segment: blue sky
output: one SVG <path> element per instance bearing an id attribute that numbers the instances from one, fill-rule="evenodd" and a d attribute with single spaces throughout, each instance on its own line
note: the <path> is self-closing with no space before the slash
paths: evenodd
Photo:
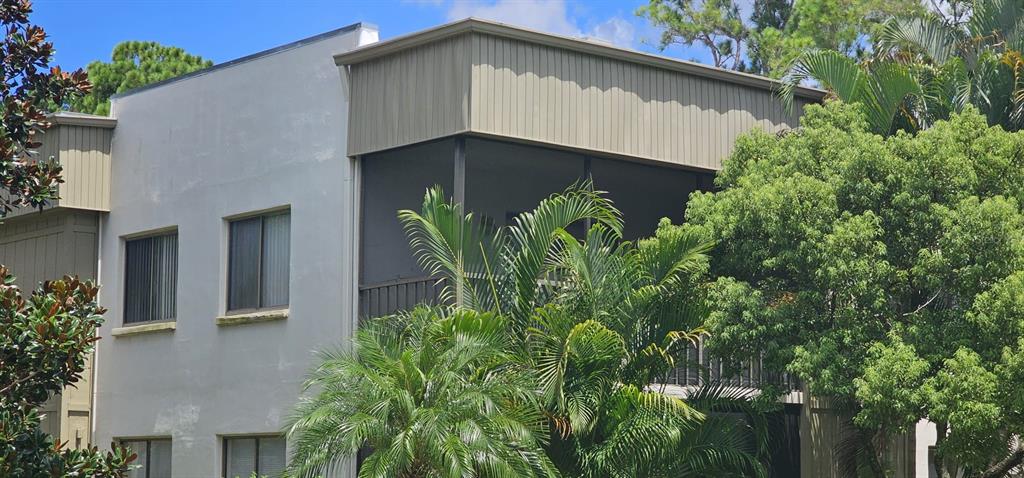
<path id="1" fill-rule="evenodd" d="M 56 47 L 56 63 L 66 69 L 83 67 L 93 60 L 108 59 L 114 45 L 123 40 L 150 40 L 183 48 L 219 63 L 360 21 L 377 24 L 382 40 L 469 16 L 481 17 L 564 35 L 595 37 L 621 46 L 657 53 L 658 32 L 633 13 L 645 0 L 269 0 L 35 0 L 34 22 L 44 27 Z M 663 54 L 689 60 L 702 60 L 706 57 L 700 49 L 674 47 Z"/>

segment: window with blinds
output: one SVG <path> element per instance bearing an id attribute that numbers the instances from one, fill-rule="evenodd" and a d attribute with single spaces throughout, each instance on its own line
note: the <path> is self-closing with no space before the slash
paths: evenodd
<path id="1" fill-rule="evenodd" d="M 286 446 L 284 437 L 233 437 L 224 439 L 224 455 L 223 478 L 248 478 L 254 475 L 272 477 L 279 476 L 286 468 Z"/>
<path id="2" fill-rule="evenodd" d="M 176 315 L 176 293 L 178 258 L 178 236 L 176 232 L 126 241 L 124 324 L 153 321 L 174 320 Z"/>
<path id="3" fill-rule="evenodd" d="M 150 440 L 122 440 L 121 444 L 136 453 L 137 457 L 131 464 L 137 467 L 129 470 L 127 478 L 171 478 L 171 439 L 152 439 Z"/>
<path id="4" fill-rule="evenodd" d="M 288 306 L 289 298 L 290 228 L 290 212 L 286 211 L 247 218 L 230 222 L 229 239 L 228 311 L 233 312 Z"/>

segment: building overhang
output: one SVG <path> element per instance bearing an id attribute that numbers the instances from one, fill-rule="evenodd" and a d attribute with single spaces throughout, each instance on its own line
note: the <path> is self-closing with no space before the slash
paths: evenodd
<path id="1" fill-rule="evenodd" d="M 80 126 L 110 129 L 116 128 L 117 119 L 107 116 L 103 116 L 65 111 L 61 111 L 47 115 L 47 119 L 55 125 L 63 125 Z"/>
<path id="2" fill-rule="evenodd" d="M 763 89 L 775 92 L 783 85 L 780 81 L 753 74 L 719 68 L 699 63 L 646 53 L 619 47 L 606 43 L 559 35 L 513 26 L 498 22 L 473 17 L 457 21 L 372 44 L 333 56 L 338 66 L 349 66 L 455 36 L 473 32 L 566 49 L 588 54 L 636 63 L 707 78 Z M 793 89 L 796 96 L 817 102 L 822 101 L 828 93 L 824 90 L 802 86 Z"/>
<path id="3" fill-rule="evenodd" d="M 348 156 L 360 156 L 462 134 L 555 147 L 598 156 L 616 157 L 706 171 L 720 170 L 722 159 L 729 155 L 738 136 L 755 129 L 771 133 L 797 126 L 804 104 L 821 102 L 826 92 L 811 88 L 797 88 L 793 110 L 785 108 L 777 94 L 780 83 L 770 79 L 628 50 L 596 42 L 548 34 L 477 19 L 467 19 L 335 55 L 335 62 L 347 71 L 349 98 Z"/>

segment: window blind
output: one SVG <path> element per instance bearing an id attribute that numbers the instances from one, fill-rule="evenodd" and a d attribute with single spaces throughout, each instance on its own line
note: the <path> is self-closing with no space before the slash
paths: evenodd
<path id="1" fill-rule="evenodd" d="M 177 242 L 177 233 L 173 233 L 126 241 L 125 276 L 125 306 L 124 323 L 131 323 L 174 319 L 176 314 L 176 292 L 178 259 Z"/>

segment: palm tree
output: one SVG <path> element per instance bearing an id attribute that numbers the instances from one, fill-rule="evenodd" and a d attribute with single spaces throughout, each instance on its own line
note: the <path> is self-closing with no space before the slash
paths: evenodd
<path id="1" fill-rule="evenodd" d="M 364 446 L 372 450 L 360 469 L 359 477 L 395 476 L 400 477 L 534 477 L 555 476 L 557 472 L 541 447 L 547 435 L 546 422 L 537 403 L 532 375 L 509 359 L 508 325 L 500 316 L 463 309 L 448 313 L 436 309 L 420 308 L 408 313 L 374 320 L 360 327 L 352 350 L 324 353 L 321 364 L 313 371 L 305 386 L 317 392 L 300 403 L 289 426 L 288 438 L 295 444 L 289 467 L 290 476 L 311 477 L 328 476 Z"/>
<path id="2" fill-rule="evenodd" d="M 897 113 L 903 113 L 908 120 L 914 117 L 908 113 L 907 106 L 922 96 L 923 88 L 905 65 L 887 61 L 867 60 L 861 63 L 839 52 L 830 50 L 814 50 L 806 52 L 797 58 L 784 78 L 779 92 L 787 109 L 793 106 L 793 90 L 800 84 L 808 80 L 814 80 L 835 98 L 844 102 L 860 104 L 864 109 L 872 131 L 879 134 L 889 134 L 898 126 Z"/>
<path id="3" fill-rule="evenodd" d="M 887 23 L 876 42 L 874 55 L 860 63 L 836 51 L 808 51 L 796 60 L 783 80 L 780 94 L 788 107 L 792 107 L 793 89 L 802 82 L 812 79 L 841 101 L 862 104 L 874 132 L 887 135 L 899 129 L 920 130 L 970 106 L 986 115 L 989 123 L 1014 131 L 1024 126 L 1024 7 L 1016 0 L 977 0 L 970 9 L 972 14 L 965 22 L 957 23 L 946 20 L 935 12 L 912 18 L 894 18 Z"/>
<path id="4" fill-rule="evenodd" d="M 925 127 L 971 105 L 987 116 L 989 124 L 1002 126 L 1008 130 L 1017 130 L 1024 126 L 1024 63 L 1021 56 L 1024 46 L 1024 5 L 1015 0 L 978 0 L 972 5 L 970 17 L 963 23 L 953 23 L 934 13 L 917 18 L 893 19 L 887 23 L 877 44 L 877 56 L 904 65 L 911 70 L 923 86 L 922 99 L 917 114 Z"/>
<path id="5" fill-rule="evenodd" d="M 574 476 L 691 476 L 765 473 L 757 453 L 764 440 L 748 440 L 752 423 L 706 413 L 727 410 L 755 413 L 748 396 L 704 393 L 703 411 L 683 400 L 654 391 L 650 384 L 675 366 L 687 346 L 701 336 L 705 311 L 696 278 L 706 267 L 709 244 L 690 231 L 663 225 L 656 237 L 633 244 L 621 241 L 622 217 L 606 197 L 584 184 L 542 200 L 536 209 L 517 217 L 512 225 L 491 231 L 448 200 L 438 187 L 427 191 L 421 212 L 401 211 L 399 215 L 411 239 L 412 249 L 424 269 L 445 279 L 444 296 L 459 307 L 495 312 L 509 317 L 516 358 L 526 369 L 538 370 L 537 389 L 552 435 L 546 451 L 564 475 Z M 587 220 L 593 223 L 582 240 L 566 232 L 572 223 Z"/>

